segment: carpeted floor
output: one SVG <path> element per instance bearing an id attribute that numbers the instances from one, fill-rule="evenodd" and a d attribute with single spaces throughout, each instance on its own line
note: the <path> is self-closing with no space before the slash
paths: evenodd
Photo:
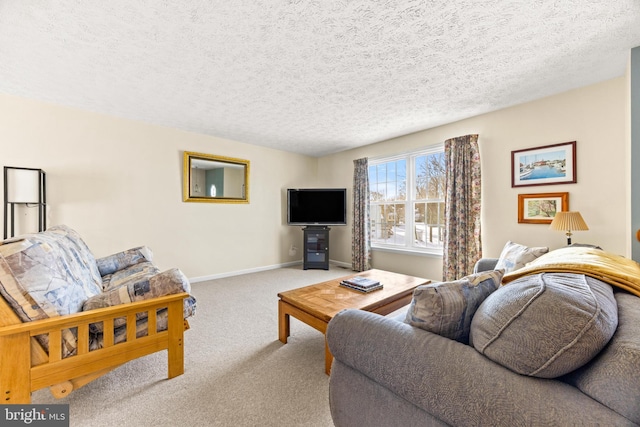
<path id="1" fill-rule="evenodd" d="M 324 372 L 324 338 L 321 333 L 291 318 L 291 335 L 286 345 L 278 341 L 277 293 L 283 291 L 351 274 L 350 270 L 332 266 L 331 270 L 304 270 L 297 266 L 192 284 L 192 293 L 198 301 L 196 316 L 190 320 L 191 329 L 185 332 L 185 374 L 170 380 L 166 379 L 167 364 L 165 351 L 130 362 L 60 400 L 53 398 L 47 389 L 35 392 L 31 401 L 35 404 L 68 403 L 70 407 L 70 426 L 139 426 L 332 426 L 328 402 L 328 377 Z"/>

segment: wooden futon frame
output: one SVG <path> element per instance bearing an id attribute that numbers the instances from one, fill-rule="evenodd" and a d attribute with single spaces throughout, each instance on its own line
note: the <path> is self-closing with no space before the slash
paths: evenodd
<path id="1" fill-rule="evenodd" d="M 72 391 L 107 373 L 118 366 L 140 357 L 163 350 L 168 350 L 168 379 L 184 374 L 183 332 L 190 327 L 183 317 L 183 300 L 188 297 L 187 292 L 167 296 L 35 321 L 23 323 L 0 295 L 0 390 L 3 404 L 31 404 L 31 392 L 47 387 L 57 399 L 66 396 Z M 70 328 L 77 328 L 77 349 L 75 354 L 65 358 L 61 358 L 61 331 Z M 103 343 L 101 349 L 89 350 L 89 324 L 103 322 Z M 114 343 L 114 320 L 118 318 L 126 318 L 126 342 Z M 136 314 L 148 313 L 148 332 L 146 336 L 136 337 Z M 157 310 L 167 308 L 168 323 L 166 331 L 157 332 Z M 35 337 L 42 334 L 49 334 L 49 352 L 45 350 Z"/>

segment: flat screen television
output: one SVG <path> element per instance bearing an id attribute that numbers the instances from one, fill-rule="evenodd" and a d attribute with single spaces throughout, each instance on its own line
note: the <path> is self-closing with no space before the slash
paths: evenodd
<path id="1" fill-rule="evenodd" d="M 346 188 L 308 188 L 304 189 L 287 189 L 287 221 L 289 225 L 312 226 L 346 225 L 347 221 L 346 200 Z"/>

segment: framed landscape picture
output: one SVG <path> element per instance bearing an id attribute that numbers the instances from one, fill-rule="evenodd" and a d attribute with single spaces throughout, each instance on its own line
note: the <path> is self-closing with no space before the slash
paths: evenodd
<path id="1" fill-rule="evenodd" d="M 577 183 L 576 166 L 576 141 L 563 143 L 520 150 L 512 151 L 511 165 L 512 177 L 512 187 L 573 183 Z"/>
<path id="2" fill-rule="evenodd" d="M 569 192 L 561 192 L 557 193 L 520 194 L 518 194 L 518 223 L 547 224 L 551 223 L 557 212 L 569 210 Z"/>

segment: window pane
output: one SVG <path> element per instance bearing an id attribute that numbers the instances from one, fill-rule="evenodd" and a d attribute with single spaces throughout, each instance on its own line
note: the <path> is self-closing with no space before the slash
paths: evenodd
<path id="1" fill-rule="evenodd" d="M 426 155 L 422 155 L 415 158 L 414 171 L 415 169 L 415 177 L 416 199 L 425 199 L 427 192 L 427 165 L 426 161 L 427 157 Z"/>
<path id="2" fill-rule="evenodd" d="M 437 203 L 427 203 L 427 216 L 426 225 L 427 229 L 426 242 L 427 245 L 441 245 L 443 242 L 442 232 L 444 228 L 444 215 L 440 215 L 441 207 L 443 212 L 444 204 L 442 201 Z"/>
<path id="3" fill-rule="evenodd" d="M 386 185 L 386 201 L 392 201 L 397 200 L 396 182 L 387 182 Z"/>
<path id="4" fill-rule="evenodd" d="M 406 170 L 406 160 L 398 160 L 397 163 L 396 173 L 397 177 L 397 196 L 394 200 L 407 200 L 407 184 L 406 179 L 407 181 Z"/>
<path id="5" fill-rule="evenodd" d="M 368 178 L 370 187 L 370 189 L 372 185 L 377 184 L 378 179 L 377 178 L 377 171 L 376 167 L 369 166 L 368 169 Z"/>
<path id="6" fill-rule="evenodd" d="M 370 202 L 374 202 L 379 200 L 379 193 L 377 189 L 377 184 L 370 181 L 369 184 L 369 188 Z"/>
<path id="7" fill-rule="evenodd" d="M 396 180 L 396 166 L 395 162 L 390 162 L 385 164 L 386 166 L 386 177 L 385 181 L 387 182 L 391 182 Z"/>
<path id="8" fill-rule="evenodd" d="M 442 246 L 443 242 L 444 216 L 444 202 L 432 202 L 430 203 L 415 203 L 414 243 L 419 247 L 438 247 Z"/>
<path id="9" fill-rule="evenodd" d="M 385 183 L 378 183 L 376 191 L 376 200 L 380 201 L 384 201 L 386 197 L 386 187 Z"/>
<path id="10" fill-rule="evenodd" d="M 439 224 L 439 218 L 438 211 L 439 203 L 427 203 L 426 206 L 427 206 L 426 215 L 426 223 L 429 224 Z"/>
<path id="11" fill-rule="evenodd" d="M 425 214 L 426 204 L 424 203 L 417 203 L 416 202 L 414 211 L 415 213 L 415 222 L 417 223 L 424 222 L 425 220 Z"/>
<path id="12" fill-rule="evenodd" d="M 382 219 L 382 214 L 381 210 L 382 206 L 378 205 L 373 205 L 370 207 L 370 211 L 371 225 L 370 230 L 371 234 L 371 238 L 373 242 L 379 242 L 383 240 L 384 236 L 382 228 L 382 224 L 381 217 Z"/>
<path id="13" fill-rule="evenodd" d="M 371 207 L 371 228 L 372 242 L 377 243 L 393 243 L 393 224 L 388 223 L 387 219 L 389 216 L 389 205 L 375 205 Z"/>
<path id="14" fill-rule="evenodd" d="M 405 203 L 400 203 L 402 204 L 398 204 L 394 205 L 395 223 L 399 225 L 404 224 L 406 223 L 405 214 Z"/>
<path id="15" fill-rule="evenodd" d="M 426 247 L 425 227 L 426 211 L 426 203 L 415 203 L 414 214 L 414 228 L 413 232 L 414 244 L 419 247 Z"/>
<path id="16" fill-rule="evenodd" d="M 371 228 L 372 242 L 396 245 L 404 245 L 405 227 L 405 208 L 404 204 L 384 204 L 380 205 L 375 205 L 371 206 Z"/>
<path id="17" fill-rule="evenodd" d="M 427 166 L 426 171 L 428 183 L 428 198 L 433 199 L 440 199 L 444 197 L 445 163 L 444 153 L 435 153 L 427 156 Z"/>
<path id="18" fill-rule="evenodd" d="M 387 206 L 386 213 L 386 224 L 389 229 L 389 235 L 386 240 L 386 243 L 398 245 L 405 245 L 405 217 L 404 219 L 405 211 L 404 204 L 392 204 Z"/>
<path id="19" fill-rule="evenodd" d="M 377 170 L 377 176 L 378 182 L 382 182 L 386 181 L 386 163 L 382 163 L 375 166 Z"/>

